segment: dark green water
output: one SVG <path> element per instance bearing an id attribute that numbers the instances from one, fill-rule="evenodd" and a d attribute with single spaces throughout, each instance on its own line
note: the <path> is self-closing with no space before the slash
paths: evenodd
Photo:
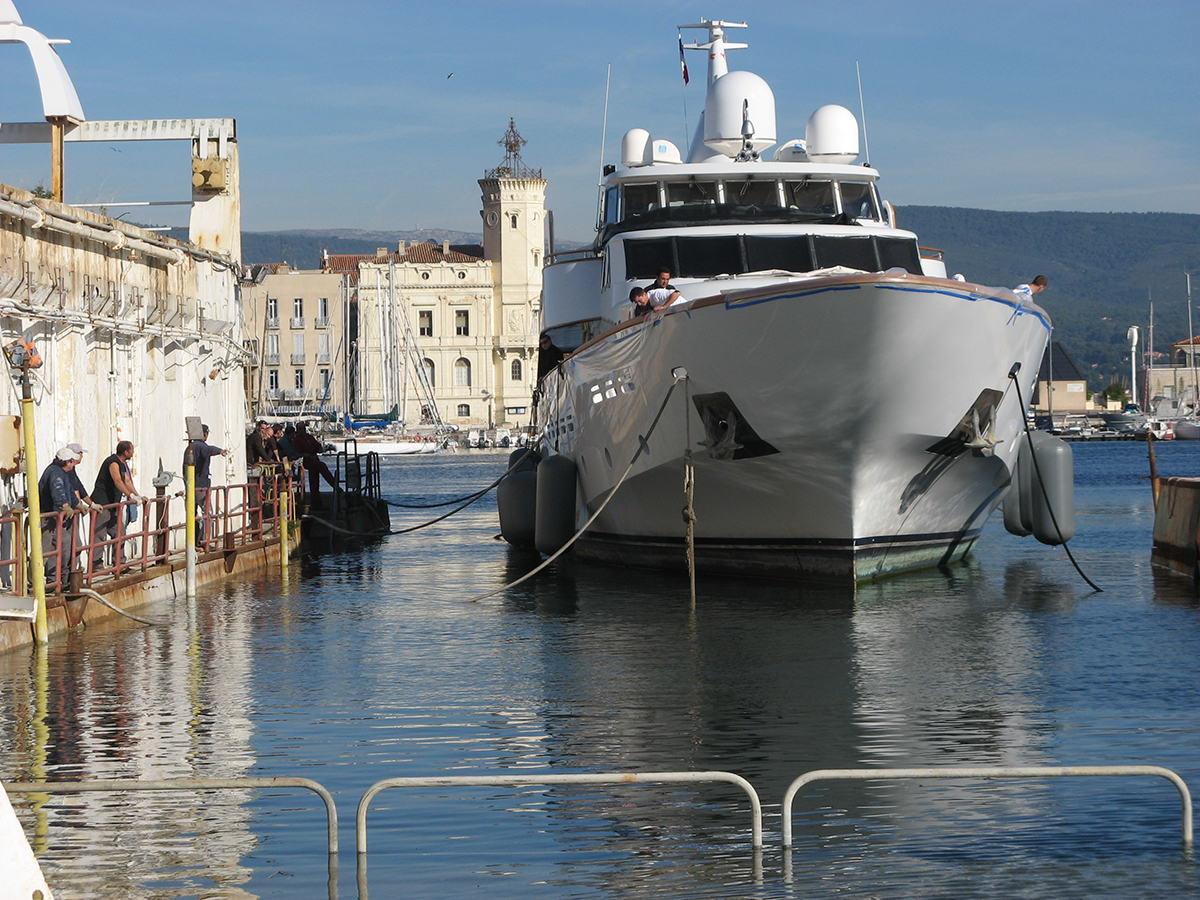
<path id="1" fill-rule="evenodd" d="M 364 551 L 304 556 L 281 585 L 278 574 L 207 590 L 191 610 L 183 599 L 149 610 L 174 619 L 165 629 L 118 621 L 53 643 L 43 690 L 27 653 L 0 656 L 0 773 L 6 780 L 298 776 L 325 784 L 337 801 L 342 852 L 332 890 L 327 881 L 324 807 L 307 792 L 56 796 L 44 802 L 13 798 L 58 897 L 356 897 L 364 886 L 372 897 L 1178 897 L 1200 895 L 1195 861 L 1181 852 L 1179 794 L 1162 779 L 828 783 L 804 789 L 794 805 L 795 851 L 780 850 L 780 803 L 791 779 L 817 767 L 1162 764 L 1200 788 L 1200 610 L 1190 581 L 1150 567 L 1151 507 L 1143 444 L 1076 445 L 1077 533 L 1071 550 L 1103 593 L 1092 593 L 1060 550 L 1008 536 L 996 515 L 972 558 L 962 565 L 849 590 L 702 577 L 694 612 L 683 577 L 650 572 L 567 565 L 489 601 L 462 603 L 527 571 L 531 561 L 498 541 L 493 497 L 436 527 L 386 539 Z M 402 789 L 381 793 L 371 805 L 365 881 L 355 879 L 355 805 L 370 784 L 396 776 L 708 770 L 732 771 L 751 781 L 764 801 L 766 848 L 755 858 L 746 797 L 730 785 Z M 483 486 L 504 469 L 505 454 L 474 452 L 385 462 L 385 493 L 394 501 L 443 500 Z M 1200 474 L 1200 444 L 1159 445 L 1163 474 Z M 427 513 L 393 511 L 393 528 L 424 520 Z"/>

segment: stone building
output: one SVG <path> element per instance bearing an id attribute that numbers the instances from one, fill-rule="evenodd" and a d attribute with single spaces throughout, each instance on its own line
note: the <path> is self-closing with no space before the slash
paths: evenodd
<path id="1" fill-rule="evenodd" d="M 346 342 L 349 309 L 347 279 L 341 274 L 318 271 L 298 271 L 285 264 L 247 267 L 243 276 L 242 293 L 244 325 L 251 360 L 247 368 L 247 393 L 252 417 L 277 417 L 313 414 L 339 419 L 347 407 Z"/>
<path id="2" fill-rule="evenodd" d="M 505 162 L 480 179 L 484 241 L 481 257 L 462 248 L 416 242 L 377 250 L 375 255 L 325 255 L 323 271 L 347 274 L 357 299 L 353 340 L 350 349 L 353 414 L 388 417 L 393 411 L 409 427 L 446 424 L 461 428 L 528 424 L 535 384 L 544 250 L 544 208 L 546 180 L 520 160 L 521 138 L 512 121 L 504 138 Z"/>

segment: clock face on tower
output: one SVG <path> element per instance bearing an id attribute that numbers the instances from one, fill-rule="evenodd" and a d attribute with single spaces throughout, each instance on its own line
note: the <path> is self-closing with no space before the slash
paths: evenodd
<path id="1" fill-rule="evenodd" d="M 498 221 L 498 214 L 494 211 L 492 211 L 487 214 L 487 219 L 486 219 L 488 226 L 495 227 Z"/>

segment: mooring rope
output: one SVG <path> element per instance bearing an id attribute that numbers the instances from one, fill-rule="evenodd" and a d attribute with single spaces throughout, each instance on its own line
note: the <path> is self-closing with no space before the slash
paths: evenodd
<path id="1" fill-rule="evenodd" d="M 484 495 L 497 486 L 504 478 L 518 467 L 530 454 L 534 452 L 541 441 L 541 436 L 531 445 L 526 450 L 503 474 L 488 486 L 475 493 L 463 496 L 455 499 L 433 504 L 407 504 L 396 501 L 384 500 L 387 505 L 401 508 L 422 509 L 429 509 L 447 506 Z"/>
<path id="2" fill-rule="evenodd" d="M 590 527 L 603 511 L 629 475 L 637 461 L 648 446 L 648 440 L 655 430 L 666 408 L 675 387 L 679 381 L 685 379 L 686 375 L 675 376 L 645 436 L 639 435 L 638 447 L 629 464 L 615 485 L 610 489 L 606 498 L 578 531 L 553 554 L 532 570 L 521 577 L 489 592 L 458 602 L 467 603 L 475 603 L 493 596 L 525 582 L 545 569 L 567 551 Z"/>
<path id="3" fill-rule="evenodd" d="M 686 557 L 689 576 L 691 605 L 694 610 L 696 602 L 695 514 L 694 504 L 695 471 L 693 462 L 690 435 L 690 386 L 686 375 L 681 378 L 685 383 L 685 402 L 684 406 L 685 426 L 684 473 L 684 485 L 685 505 L 683 511 L 683 518 L 686 528 Z"/>
<path id="4" fill-rule="evenodd" d="M 428 507 L 410 507 L 414 508 L 433 508 L 465 500 L 461 506 L 429 521 L 410 527 L 394 530 L 381 528 L 366 532 L 354 531 L 342 527 L 323 518 L 310 514 L 300 515 L 301 519 L 317 522 L 336 532 L 350 536 L 377 537 L 405 534 L 425 528 L 442 521 L 473 504 L 499 485 L 501 481 L 520 466 L 528 456 L 536 450 L 539 440 L 514 461 L 502 475 L 485 488 L 473 494 L 445 503 L 433 504 Z M 381 521 L 382 519 L 371 506 L 365 506 Z M 404 505 L 385 500 L 383 502 L 399 506 Z"/>
<path id="5" fill-rule="evenodd" d="M 1082 570 L 1070 550 L 1068 543 L 1062 536 L 1062 532 L 1053 509 L 1053 504 L 1049 503 L 1047 498 L 1046 507 L 1049 513 L 1056 532 L 1069 559 L 1077 572 L 1085 582 L 1097 592 L 1104 592 Z M 1029 446 L 1031 458 L 1036 476 L 1043 495 L 1048 496 L 1038 461 L 1034 451 L 1028 417 L 1023 415 L 1024 429 Z M 1024 404 L 1017 377 L 1018 370 L 1016 366 L 1008 375 L 1016 387 L 1019 409 L 1023 412 L 1026 408 Z"/>

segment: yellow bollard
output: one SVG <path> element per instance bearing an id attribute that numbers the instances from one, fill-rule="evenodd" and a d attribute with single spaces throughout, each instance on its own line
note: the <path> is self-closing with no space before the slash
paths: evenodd
<path id="1" fill-rule="evenodd" d="M 39 646 L 48 643 L 48 627 L 46 603 L 44 564 L 41 537 L 41 515 L 34 427 L 34 407 L 28 373 L 26 369 L 23 373 L 22 422 L 26 473 L 26 491 L 29 531 L 29 562 L 32 593 L 35 600 L 35 641 Z"/>
<path id="2" fill-rule="evenodd" d="M 289 565 L 289 547 L 288 543 L 289 529 L 289 488 L 286 480 L 281 480 L 279 495 L 280 562 L 281 569 L 285 574 Z"/>
<path id="3" fill-rule="evenodd" d="M 185 450 L 184 465 L 185 489 L 185 558 L 186 566 L 185 595 L 188 600 L 194 599 L 196 592 L 196 507 L 195 470 L 193 445 L 190 439 Z"/>

